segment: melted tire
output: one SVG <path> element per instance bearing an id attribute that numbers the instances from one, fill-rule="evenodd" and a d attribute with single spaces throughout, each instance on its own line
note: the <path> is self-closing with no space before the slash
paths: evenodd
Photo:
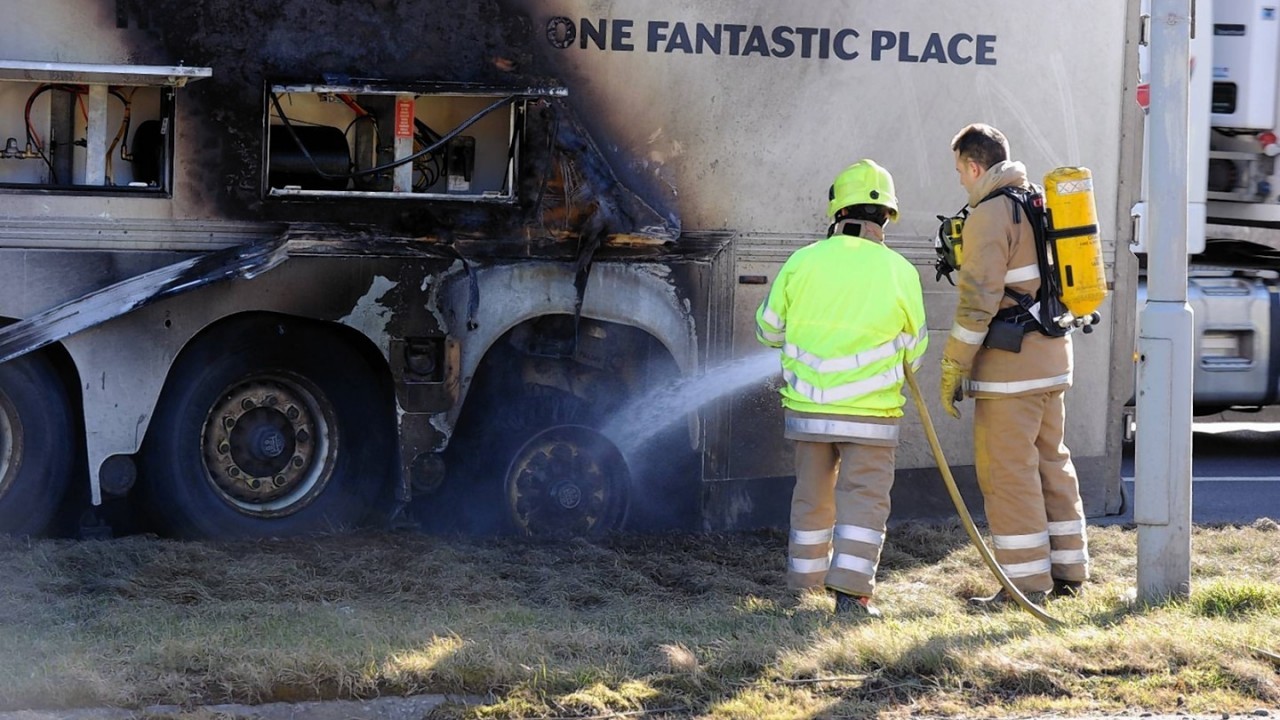
<path id="1" fill-rule="evenodd" d="M 439 495 L 424 499 L 429 526 L 434 530 L 472 535 L 529 535 L 541 537 L 598 537 L 620 529 L 625 521 L 630 481 L 601 497 L 584 483 L 573 488 L 550 477 L 532 478 L 528 473 L 543 473 L 558 463 L 580 470 L 579 477 L 591 477 L 593 458 L 602 469 L 622 460 L 608 457 L 617 450 L 593 429 L 598 424 L 589 406 L 576 396 L 543 386 L 525 386 L 505 394 L 491 387 L 477 394 L 475 407 L 488 409 L 487 415 L 469 417 L 450 445 L 446 462 L 450 473 Z M 594 496 L 596 506 L 580 506 L 596 518 L 588 521 L 575 514 L 579 502 L 591 503 Z M 556 510 L 545 493 L 554 493 L 560 508 Z"/>
<path id="2" fill-rule="evenodd" d="M 619 529 L 626 517 L 630 480 L 625 460 L 611 441 L 594 429 L 579 425 L 556 425 L 535 432 L 513 452 L 504 475 L 505 506 L 512 522 L 521 534 L 543 537 L 598 537 Z"/>

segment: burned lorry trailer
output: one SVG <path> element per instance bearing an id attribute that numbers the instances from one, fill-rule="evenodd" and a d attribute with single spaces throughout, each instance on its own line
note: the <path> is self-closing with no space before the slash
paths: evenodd
<path id="1" fill-rule="evenodd" d="M 758 357 L 753 315 L 786 256 L 822 235 L 829 178 L 860 155 L 892 163 L 903 211 L 888 240 L 923 272 L 933 348 L 942 349 L 956 296 L 932 281 L 934 216 L 962 201 L 949 165 L 947 117 L 987 118 L 1003 128 L 1035 171 L 1069 163 L 1090 164 L 1100 187 L 1120 187 L 1120 129 L 1107 122 L 1076 122 L 1068 109 L 1099 97 L 1120 101 L 1122 9 L 1107 0 L 1088 0 L 1090 12 L 1049 7 L 1047 22 L 1028 29 L 1010 0 L 975 13 L 916 0 L 864 4 L 699 6 L 656 0 L 643 8 L 567 0 L 489 0 L 452 7 L 432 0 L 311 2 L 46 0 L 27 9 L 28 23 L 0 26 L 0 124 L 0 318 L 0 347 L 28 351 L 0 365 L 0 527 L 24 532 L 44 524 L 64 487 L 116 506 L 144 507 L 167 534 L 201 537 L 286 534 L 346 526 L 408 506 L 427 528 L 589 533 L 653 525 L 729 528 L 785 522 L 793 453 L 783 437 L 776 377 L 757 377 L 740 392 L 669 412 L 648 457 L 622 456 L 609 428 L 626 425 L 629 401 L 712 369 L 712 385 L 723 361 Z M 1090 515 L 1116 509 L 1119 453 L 1110 444 L 1112 381 L 1097 373 L 1070 394 L 1069 433 Z M 897 516 L 948 514 L 925 443 L 906 441 L 898 453 Z M 1131 352 L 1108 325 L 1076 346 L 1078 367 L 1130 367 Z M 967 425 L 942 437 L 955 465 L 973 463 Z M 1101 224 L 1124 237 L 1114 199 L 1100 197 Z M 936 362 L 926 361 L 921 383 L 935 383 Z M 909 413 L 903 437 L 923 438 Z"/>
<path id="2" fill-rule="evenodd" d="M 425 519 L 452 529 L 596 533 L 645 516 L 629 497 L 644 479 L 593 426 L 629 396 L 701 366 L 709 300 L 727 239 L 715 235 L 676 243 L 661 223 L 650 223 L 650 234 L 611 232 L 611 228 L 653 211 L 593 190 L 607 175 L 576 123 L 545 103 L 538 123 L 525 120 L 529 104 L 565 94 L 562 89 L 362 82 L 268 85 L 263 106 L 263 194 L 283 202 L 367 204 L 425 197 L 478 208 L 443 235 L 404 236 L 362 223 L 89 222 L 96 243 L 118 241 L 109 249 L 82 242 L 86 224 L 16 220 L 5 231 L 4 287 L 25 291 L 3 300 L 10 323 L 0 334 L 11 377 L 3 389 L 5 461 L 0 506 L 5 531 L 40 530 L 76 473 L 74 448 L 82 448 L 93 502 L 128 493 L 169 534 L 192 537 L 279 535 L 344 527 L 389 514 L 417 491 L 432 508 Z M 149 177 L 127 165 L 103 173 L 56 173 L 59 153 L 77 155 L 24 120 L 31 141 L 45 169 L 17 168 L 12 191 L 39 196 L 71 195 L 90 205 L 109 192 L 172 198 L 173 132 L 157 155 L 166 171 Z M 125 82 L 138 74 L 165 78 L 165 68 L 49 64 L 40 70 L 71 81 L 58 89 L 74 102 L 47 110 L 48 119 L 92 136 L 114 121 L 127 142 L 126 120 L 88 112 L 75 127 L 75 100 L 100 88 L 129 99 L 137 91 Z M 686 426 L 650 473 L 671 472 L 689 501 L 683 519 L 692 524 L 697 492 L 697 435 Z M 520 152 L 530 125 L 538 129 L 539 163 Z M 355 116 L 343 130 L 323 122 L 332 105 Z M 499 216 L 492 210 L 535 217 L 539 235 Z M 81 165 L 103 164 L 102 143 L 86 143 Z M 522 208 L 518 188 L 540 172 L 537 195 Z M 15 83 L 37 83 L 26 63 L 14 62 Z M 230 248 L 192 257 L 185 249 L 231 244 Z M 673 522 L 669 502 L 655 518 Z M 682 493 L 665 486 L 668 501 Z"/>

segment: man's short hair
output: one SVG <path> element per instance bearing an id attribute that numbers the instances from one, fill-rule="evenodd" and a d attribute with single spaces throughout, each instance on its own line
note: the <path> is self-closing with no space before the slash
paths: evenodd
<path id="1" fill-rule="evenodd" d="M 952 140 L 951 148 L 963 159 L 972 160 L 985 170 L 1001 162 L 1008 160 L 1010 152 L 1007 139 L 1001 132 L 992 126 L 981 123 L 974 123 L 965 127 Z"/>

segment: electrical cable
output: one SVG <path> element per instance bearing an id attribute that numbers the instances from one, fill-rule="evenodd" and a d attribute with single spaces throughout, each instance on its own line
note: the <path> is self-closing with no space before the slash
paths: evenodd
<path id="1" fill-rule="evenodd" d="M 423 180 L 421 184 L 423 189 L 431 187 L 444 175 L 445 171 L 442 157 L 437 153 L 431 153 L 428 160 L 414 163 L 416 169 L 423 173 Z M 425 146 L 429 143 L 438 141 L 441 136 L 435 130 L 419 119 L 415 117 L 414 122 L 415 127 L 418 131 L 415 135 L 415 142 Z M 415 150 L 420 149 L 415 144 Z M 431 167 L 426 167 L 429 162 Z M 415 183 L 415 188 L 419 186 Z"/>
<path id="2" fill-rule="evenodd" d="M 276 93 L 270 92 L 270 98 L 277 113 L 282 119 L 284 126 L 299 149 L 318 175 L 326 179 L 351 179 L 380 173 L 410 163 L 436 150 L 491 112 L 516 100 L 520 96 L 512 95 L 501 98 L 475 114 L 428 146 L 401 159 L 366 169 L 342 175 L 328 173 L 321 169 L 318 164 L 297 135 L 291 120 L 285 114 Z"/>
<path id="3" fill-rule="evenodd" d="M 123 140 L 127 134 L 130 123 L 132 93 L 127 100 L 120 92 L 113 90 L 108 90 L 124 103 L 121 122 L 117 133 L 105 154 L 105 181 L 107 185 L 114 185 L 113 172 L 113 157 L 116 146 L 121 144 L 121 160 L 125 159 Z"/>
<path id="4" fill-rule="evenodd" d="M 511 172 L 516 154 L 522 137 L 522 130 L 524 123 L 524 113 L 522 109 L 517 108 L 517 116 L 515 122 L 513 123 L 511 136 L 508 147 L 507 160 L 504 166 L 503 178 L 501 188 L 504 191 L 508 189 L 508 182 L 511 181 Z M 511 189 L 514 196 L 514 183 Z"/>
<path id="5" fill-rule="evenodd" d="M 42 84 L 29 96 L 24 109 L 24 121 L 26 129 L 26 141 L 34 147 L 50 171 L 50 184 L 58 184 L 57 177 L 50 158 L 45 152 L 39 136 L 36 132 L 31 119 L 31 114 L 34 102 L 38 97 L 48 91 L 55 90 L 72 93 L 78 101 L 87 121 L 87 111 L 80 96 L 87 92 L 87 87 L 83 86 L 60 84 Z M 117 98 L 124 104 L 126 118 L 129 114 L 130 100 L 125 98 L 118 90 L 108 88 L 109 94 Z M 107 163 L 110 168 L 110 151 L 108 151 Z"/>
<path id="6" fill-rule="evenodd" d="M 961 496 L 949 466 L 945 458 L 928 410 L 909 362 L 903 364 L 907 381 L 912 393 L 924 427 L 928 441 L 945 484 L 962 522 L 971 540 L 987 566 L 995 576 L 1004 590 L 1013 598 L 1019 606 L 1050 627 L 1060 627 L 1062 623 L 1028 600 L 1008 578 L 983 541 Z"/>

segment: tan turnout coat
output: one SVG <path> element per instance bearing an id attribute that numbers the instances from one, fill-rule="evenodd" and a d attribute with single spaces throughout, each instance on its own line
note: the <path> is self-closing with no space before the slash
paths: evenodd
<path id="1" fill-rule="evenodd" d="M 970 397 L 1011 397 L 1067 388 L 1071 385 L 1072 357 L 1070 336 L 1052 338 L 1034 331 L 1025 335 L 1020 353 L 983 348 L 981 343 L 997 310 L 1017 304 L 1003 294 L 1006 286 L 1034 297 L 1040 285 L 1032 227 L 1019 209 L 1020 223 L 1014 223 L 1015 202 L 1004 195 L 982 202 L 991 192 L 1006 186 L 1021 187 L 1027 184 L 1025 168 L 1020 162 L 1003 162 L 991 168 L 973 188 L 969 198 L 971 210 L 962 230 L 963 259 L 958 274 L 958 304 L 952 329 L 944 353 L 971 371 L 966 390 Z"/>

